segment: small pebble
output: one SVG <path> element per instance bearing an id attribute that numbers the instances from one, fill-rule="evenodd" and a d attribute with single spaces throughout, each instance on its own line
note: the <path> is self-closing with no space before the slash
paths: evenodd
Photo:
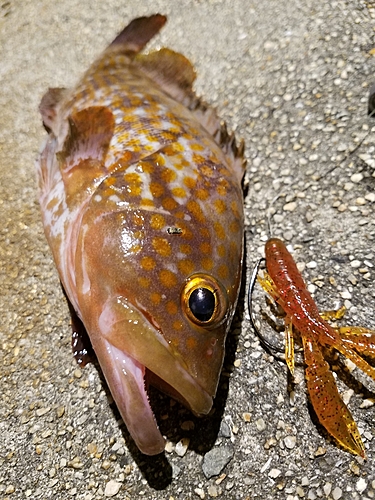
<path id="1" fill-rule="evenodd" d="M 328 482 L 323 486 L 323 490 L 326 496 L 328 497 L 330 495 L 332 488 L 332 484 Z"/>
<path id="2" fill-rule="evenodd" d="M 333 500 L 340 500 L 338 499 L 342 498 L 342 491 L 340 487 L 335 487 L 332 493 L 332 496 Z"/>
<path id="3" fill-rule="evenodd" d="M 361 173 L 356 173 L 352 175 L 351 178 L 350 178 L 353 183 L 359 183 L 363 178 L 363 174 Z"/>
<path id="4" fill-rule="evenodd" d="M 174 446 L 172 442 L 171 441 L 167 441 L 165 445 L 165 451 L 168 453 L 172 453 Z"/>
<path id="5" fill-rule="evenodd" d="M 269 471 L 268 476 L 273 479 L 275 479 L 281 474 L 281 470 L 274 468 Z"/>
<path id="6" fill-rule="evenodd" d="M 266 425 L 264 420 L 262 417 L 255 422 L 257 427 L 258 431 L 262 432 L 263 431 L 266 429 Z"/>
<path id="7" fill-rule="evenodd" d="M 357 481 L 356 485 L 356 489 L 359 493 L 363 493 L 367 487 L 367 483 L 364 478 L 361 478 Z"/>
<path id="8" fill-rule="evenodd" d="M 227 446 L 216 447 L 206 453 L 203 460 L 202 469 L 205 476 L 208 479 L 214 476 L 218 476 L 222 471 L 226 465 L 230 462 L 234 455 L 234 450 L 232 446 L 227 445 Z"/>
<path id="9" fill-rule="evenodd" d="M 208 488 L 208 493 L 210 497 L 215 498 L 218 496 L 218 488 L 214 485 L 210 485 Z"/>
<path id="10" fill-rule="evenodd" d="M 107 497 L 112 497 L 116 495 L 119 491 L 122 485 L 123 484 L 114 480 L 111 480 L 106 484 L 104 494 Z"/>
<path id="11" fill-rule="evenodd" d="M 288 203 L 283 206 L 283 210 L 286 211 L 293 212 L 297 207 L 297 203 L 295 202 L 291 202 L 289 203 Z"/>
<path id="12" fill-rule="evenodd" d="M 296 437 L 292 435 L 288 436 L 287 435 L 284 439 L 284 443 L 287 448 L 289 449 L 293 449 L 296 445 Z"/>
<path id="13" fill-rule="evenodd" d="M 204 490 L 200 488 L 196 488 L 195 490 L 194 488 L 194 493 L 202 499 L 202 500 L 205 499 L 205 495 Z"/>
<path id="14" fill-rule="evenodd" d="M 175 449 L 177 455 L 181 457 L 185 455 L 189 445 L 190 441 L 190 439 L 188 438 L 183 438 L 176 444 Z"/>
<path id="15" fill-rule="evenodd" d="M 374 401 L 370 399 L 367 399 L 363 400 L 360 406 L 360 408 L 368 408 L 374 405 Z"/>
<path id="16" fill-rule="evenodd" d="M 311 261 L 307 263 L 306 266 L 309 269 L 315 269 L 317 266 L 317 262 L 315 261 Z"/>
<path id="17" fill-rule="evenodd" d="M 49 406 L 48 408 L 40 408 L 36 410 L 36 415 L 38 416 L 42 416 L 49 412 L 50 410 Z"/>

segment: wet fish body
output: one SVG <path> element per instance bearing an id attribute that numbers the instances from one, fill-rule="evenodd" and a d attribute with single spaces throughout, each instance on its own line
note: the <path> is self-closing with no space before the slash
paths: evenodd
<path id="1" fill-rule="evenodd" d="M 187 59 L 167 48 L 144 55 L 138 53 L 166 22 L 165 16 L 155 15 L 132 21 L 89 69 L 73 90 L 50 89 L 43 98 L 40 107 L 44 125 L 49 133 L 37 163 L 43 224 L 65 292 L 74 310 L 84 325 L 112 394 L 131 435 L 142 452 L 152 455 L 163 451 L 164 442 L 150 407 L 145 382 L 146 372 L 157 386 L 181 401 L 197 414 L 207 414 L 211 409 L 223 361 L 225 339 L 235 310 L 240 283 L 243 249 L 243 205 L 241 183 L 244 170 L 243 150 L 220 124 L 216 114 L 194 95 L 192 86 L 196 73 Z"/>

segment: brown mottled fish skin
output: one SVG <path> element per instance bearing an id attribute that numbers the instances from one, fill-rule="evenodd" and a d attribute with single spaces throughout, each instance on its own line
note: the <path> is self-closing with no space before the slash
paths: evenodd
<path id="1" fill-rule="evenodd" d="M 75 311 L 84 324 L 115 401 L 131 435 L 142 452 L 152 455 L 164 450 L 164 442 L 150 407 L 144 380 L 146 369 L 161 388 L 180 400 L 197 414 L 207 414 L 211 409 L 223 361 L 225 340 L 236 306 L 240 284 L 243 250 L 243 198 L 241 183 L 244 171 L 243 144 L 238 149 L 233 136 L 228 135 L 215 113 L 197 98 L 191 89 L 196 73 L 187 59 L 167 48 L 144 55 L 137 54 L 167 21 L 159 14 L 133 20 L 90 68 L 73 90 L 50 89 L 43 98 L 40 107 L 44 125 L 49 134 L 37 164 L 44 227 L 64 289 Z"/>

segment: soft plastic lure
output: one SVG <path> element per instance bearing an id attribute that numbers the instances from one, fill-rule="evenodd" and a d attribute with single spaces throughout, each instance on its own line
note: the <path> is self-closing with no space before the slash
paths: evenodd
<path id="1" fill-rule="evenodd" d="M 365 457 L 365 449 L 356 424 L 349 410 L 339 395 L 335 381 L 328 364 L 324 358 L 323 348 L 334 348 L 358 366 L 365 373 L 375 380 L 375 370 L 359 354 L 375 359 L 375 331 L 366 328 L 350 326 L 338 328 L 332 327 L 326 320 L 336 315 L 332 313 L 320 314 L 291 255 L 282 240 L 276 238 L 272 238 L 267 241 L 265 248 L 266 271 L 262 277 L 258 276 L 258 280 L 263 288 L 285 312 L 285 356 L 290 372 L 294 373 L 294 337 L 297 331 L 302 339 L 306 369 L 306 379 L 308 391 L 312 405 L 320 422 L 331 435 L 348 451 Z M 344 312 L 341 308 L 336 316 L 341 317 Z"/>

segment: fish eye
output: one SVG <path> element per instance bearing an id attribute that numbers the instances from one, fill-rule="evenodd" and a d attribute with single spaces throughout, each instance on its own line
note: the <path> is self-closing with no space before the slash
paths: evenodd
<path id="1" fill-rule="evenodd" d="M 190 277 L 185 284 L 181 294 L 182 309 L 190 321 L 198 325 L 206 327 L 216 327 L 225 318 L 228 308 L 228 304 L 227 293 L 221 284 L 211 276 L 202 274 L 195 274 Z"/>

